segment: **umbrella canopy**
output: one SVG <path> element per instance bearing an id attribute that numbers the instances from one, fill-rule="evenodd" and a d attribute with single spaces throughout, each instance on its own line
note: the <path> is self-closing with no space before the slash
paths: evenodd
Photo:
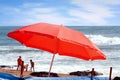
<path id="1" fill-rule="evenodd" d="M 56 54 L 68 56 L 79 58 L 85 60 L 95 60 L 100 59 L 105 60 L 106 58 L 106 57 L 100 49 L 94 44 L 82 33 L 78 31 L 65 27 L 61 25 L 50 24 L 46 23 L 37 23 L 39 24 L 34 24 L 22 27 L 23 28 L 20 28 L 8 33 L 8 36 L 18 41 L 22 44 L 26 45 L 26 46 L 43 50 L 50 52 L 54 54 Z"/>
<path id="2" fill-rule="evenodd" d="M 106 57 L 100 49 L 94 44 L 82 33 L 63 26 L 61 25 L 57 25 L 45 23 L 40 23 L 36 24 L 30 25 L 20 28 L 8 33 L 8 36 L 12 38 L 29 47 L 45 50 L 50 52 L 54 54 L 56 54 L 68 56 L 74 57 L 82 59 L 87 60 L 106 59 Z"/>

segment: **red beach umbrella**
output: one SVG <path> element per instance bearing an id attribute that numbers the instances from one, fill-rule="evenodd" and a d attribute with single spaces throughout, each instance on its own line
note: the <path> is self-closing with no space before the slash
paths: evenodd
<path id="1" fill-rule="evenodd" d="M 22 44 L 28 47 L 36 48 L 39 49 L 47 51 L 52 53 L 53 55 L 54 53 L 50 68 L 49 72 L 51 71 L 51 67 L 54 59 L 55 54 L 63 55 L 68 56 L 79 58 L 85 60 L 96 60 L 100 59 L 105 60 L 106 58 L 106 57 L 100 49 L 94 44 L 82 33 L 78 31 L 65 27 L 61 25 L 58 25 L 46 23 L 37 23 L 39 24 L 34 24 L 22 27 L 23 28 L 20 28 L 8 33 L 8 36 L 18 41 Z"/>

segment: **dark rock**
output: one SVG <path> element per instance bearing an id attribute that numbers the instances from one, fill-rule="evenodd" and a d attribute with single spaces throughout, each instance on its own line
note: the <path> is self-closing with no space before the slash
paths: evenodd
<path id="1" fill-rule="evenodd" d="M 116 78 L 115 76 L 113 80 L 120 80 L 120 77 L 116 76 Z"/>
<path id="2" fill-rule="evenodd" d="M 0 68 L 10 67 L 11 66 L 1 65 Z"/>
<path id="3" fill-rule="evenodd" d="M 48 72 L 32 72 L 30 75 L 32 76 L 41 77 L 48 77 Z M 59 77 L 57 73 L 53 73 L 51 72 L 49 77 Z"/>
<path id="4" fill-rule="evenodd" d="M 10 68 L 17 67 L 17 65 L 0 65 L 0 68 Z"/>
<path id="5" fill-rule="evenodd" d="M 70 75 L 83 76 L 90 76 L 92 72 L 88 70 L 86 71 L 77 71 L 69 73 Z M 95 70 L 93 75 L 95 76 L 99 75 L 103 75 L 103 73 L 100 73 L 96 71 Z"/>
<path id="6" fill-rule="evenodd" d="M 90 72 L 81 71 L 78 71 L 69 73 L 71 75 L 82 76 L 86 76 L 90 75 Z"/>

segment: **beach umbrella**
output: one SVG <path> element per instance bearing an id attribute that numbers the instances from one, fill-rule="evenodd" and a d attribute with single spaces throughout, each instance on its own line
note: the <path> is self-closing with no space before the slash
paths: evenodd
<path id="1" fill-rule="evenodd" d="M 34 24 L 22 27 L 8 33 L 8 36 L 18 41 L 22 44 L 28 47 L 36 48 L 39 49 L 47 51 L 52 53 L 53 55 L 52 62 L 51 60 L 51 65 L 49 70 L 49 74 L 50 73 L 54 59 L 55 55 L 56 54 L 78 58 L 85 60 L 100 60 L 98 59 L 105 60 L 106 58 L 106 57 L 102 51 L 93 43 L 82 33 L 76 30 L 71 29 L 66 27 L 62 25 L 51 24 L 47 23 L 36 23 L 38 24 Z"/>

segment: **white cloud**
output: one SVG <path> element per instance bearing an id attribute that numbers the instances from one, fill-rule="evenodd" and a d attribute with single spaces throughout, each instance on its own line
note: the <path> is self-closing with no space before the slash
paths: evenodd
<path id="1" fill-rule="evenodd" d="M 38 2 L 40 3 L 30 2 L 28 3 L 23 3 L 22 7 L 27 8 L 34 7 L 38 7 L 42 6 L 43 3 Z"/>
<path id="2" fill-rule="evenodd" d="M 120 1 L 118 0 L 115 1 L 111 0 L 84 0 L 86 1 L 80 0 L 71 0 L 72 2 L 71 3 L 75 5 L 77 8 L 73 10 L 70 10 L 70 15 L 77 17 L 75 18 L 86 20 L 86 22 L 90 22 L 96 24 L 107 24 L 107 19 L 111 18 L 115 16 L 110 6 L 111 5 L 120 4 Z"/>
<path id="3" fill-rule="evenodd" d="M 25 22 L 30 23 L 41 22 L 45 22 L 57 24 L 64 24 L 62 25 L 67 24 L 72 21 L 70 21 L 71 19 L 63 17 L 60 15 L 56 13 L 50 13 L 48 14 L 36 14 L 31 16 L 33 17 L 29 18 L 27 18 L 26 17 Z"/>
<path id="4" fill-rule="evenodd" d="M 102 2 L 101 3 L 105 2 L 104 3 L 106 4 L 111 5 L 119 5 L 120 4 L 120 0 L 97 0 Z"/>
<path id="5" fill-rule="evenodd" d="M 99 16 L 97 15 L 99 14 L 89 13 L 81 12 L 76 10 L 72 10 L 71 9 L 70 14 L 78 18 L 78 22 L 80 18 L 81 19 L 82 19 L 86 21 L 86 23 L 89 22 L 87 23 L 91 22 L 90 23 L 102 24 L 100 23 L 105 24 L 107 22 Z M 72 14 L 75 13 L 77 14 Z"/>
<path id="6" fill-rule="evenodd" d="M 118 0 L 85 0 L 71 0 L 71 4 L 69 4 L 69 2 L 64 6 L 58 7 L 58 6 L 56 7 L 48 5 L 47 6 L 43 3 L 37 3 L 33 2 L 24 3 L 21 5 L 13 7 L 5 7 L 0 9 L 2 9 L 1 13 L 5 12 L 4 13 L 6 17 L 6 13 L 9 19 L 10 16 L 11 22 L 6 22 L 14 25 L 25 25 L 33 23 L 42 22 L 46 22 L 58 24 L 69 25 L 90 25 L 88 24 L 101 25 L 108 24 L 108 19 L 115 17 L 116 12 L 113 12 L 114 8 L 115 7 L 111 7 L 111 5 L 119 5 L 120 3 L 120 1 Z"/>
<path id="7" fill-rule="evenodd" d="M 30 6 L 34 6 L 33 5 L 31 2 L 30 4 L 28 3 L 26 4 L 22 4 L 24 5 L 14 8 L 9 8 L 9 10 L 6 10 L 6 12 L 9 11 L 8 14 L 9 14 L 10 11 L 10 13 L 13 17 L 14 16 L 12 24 L 16 24 L 20 25 L 18 24 L 24 24 L 24 25 L 40 22 L 45 22 L 57 24 L 61 24 L 66 25 L 64 24 L 69 24 L 74 21 L 76 20 L 73 18 L 68 18 L 63 15 L 62 14 L 58 12 L 56 8 L 44 7 L 43 7 L 38 4 L 36 4 L 40 6 L 38 7 L 39 6 L 35 7 L 36 6 L 30 8 Z M 35 5 L 35 3 L 33 4 Z"/>

